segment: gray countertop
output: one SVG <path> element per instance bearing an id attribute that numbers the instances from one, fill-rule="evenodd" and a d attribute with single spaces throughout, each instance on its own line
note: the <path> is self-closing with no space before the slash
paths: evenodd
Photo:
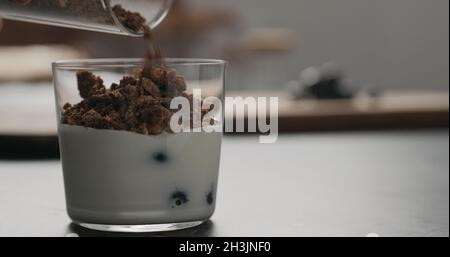
<path id="1" fill-rule="evenodd" d="M 365 236 L 371 232 L 383 236 L 449 236 L 449 130 L 423 130 L 416 131 L 303 134 L 282 135 L 275 145 L 259 145 L 256 137 L 244 136 L 225 137 L 224 141 L 216 212 L 211 221 L 197 228 L 158 235 L 191 236 Z M 40 161 L 20 162 L 0 160 L 0 236 L 64 236 L 73 233 L 83 236 L 110 234 L 91 231 L 72 225 L 66 214 L 61 167 L 59 161 Z"/>

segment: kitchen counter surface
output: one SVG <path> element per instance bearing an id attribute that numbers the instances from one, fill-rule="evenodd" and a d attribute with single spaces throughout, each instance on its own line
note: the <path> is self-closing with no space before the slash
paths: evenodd
<path id="1" fill-rule="evenodd" d="M 217 210 L 211 221 L 196 228 L 176 232 L 143 235 L 192 236 L 365 236 L 369 234 L 383 236 L 449 236 L 449 130 L 436 130 L 328 133 L 282 135 L 277 143 L 272 145 L 260 145 L 256 136 L 229 136 L 224 139 L 217 205 Z M 0 161 L 0 236 L 107 236 L 111 235 L 126 236 L 130 234 L 101 233 L 80 228 L 72 224 L 66 214 L 60 161 Z"/>

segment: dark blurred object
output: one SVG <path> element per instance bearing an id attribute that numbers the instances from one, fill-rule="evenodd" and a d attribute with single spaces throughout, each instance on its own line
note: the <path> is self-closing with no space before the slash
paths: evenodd
<path id="1" fill-rule="evenodd" d="M 36 159 L 55 159 L 59 158 L 59 152 L 58 139 L 56 135 L 52 136 L 6 136 L 0 135 L 0 160 L 22 160 L 27 159 L 31 160 Z"/>
<path id="2" fill-rule="evenodd" d="M 291 81 L 287 83 L 287 89 L 292 99 L 296 100 L 305 99 L 331 100 L 335 99 L 350 99 L 354 97 L 358 94 L 365 93 L 370 96 L 378 96 L 381 94 L 372 88 L 364 88 L 361 86 L 350 85 L 349 80 L 345 76 L 345 74 L 338 65 L 332 62 L 328 62 L 319 67 L 309 67 L 301 72 L 298 81 Z"/>
<path id="3" fill-rule="evenodd" d="M 308 86 L 305 90 L 305 94 L 312 96 L 318 99 L 348 99 L 353 97 L 353 93 L 349 92 L 343 87 L 342 80 L 341 76 L 336 75 L 326 76 L 327 75 L 320 77 L 320 80 L 316 83 Z"/>
<path id="4" fill-rule="evenodd" d="M 322 71 L 322 73 L 317 82 L 311 85 L 306 85 L 306 94 L 314 97 L 318 99 L 345 99 L 352 98 L 353 94 L 344 88 L 342 81 L 343 79 L 341 74 L 336 67 L 330 67 L 330 69 Z M 332 64 L 328 64 L 329 66 L 334 65 Z"/>

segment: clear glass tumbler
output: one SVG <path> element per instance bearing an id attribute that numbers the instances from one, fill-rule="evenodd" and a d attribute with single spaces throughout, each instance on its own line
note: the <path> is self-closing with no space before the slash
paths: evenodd
<path id="1" fill-rule="evenodd" d="M 117 34 L 132 36 L 143 36 L 144 32 L 133 31 L 120 22 L 113 9 L 114 6 L 119 4 L 126 10 L 139 13 L 145 18 L 150 28 L 156 27 L 164 18 L 167 14 L 173 1 L 174 0 L 72 0 L 2 0 L 0 3 L 0 17 L 8 19 L 18 20 L 30 22 L 88 30 Z"/>
<path id="2" fill-rule="evenodd" d="M 89 71 L 102 78 L 105 86 L 117 83 L 125 76 L 132 76 L 136 69 L 144 65 L 144 60 L 136 59 L 99 59 L 93 60 L 60 61 L 53 63 L 54 82 L 58 120 L 58 128 L 68 214 L 75 224 L 97 230 L 123 232 L 144 232 L 176 230 L 196 226 L 209 219 L 215 210 L 222 132 L 183 132 L 179 133 L 167 132 L 156 135 L 146 135 L 124 130 L 97 129 L 80 126 L 68 125 L 62 121 L 65 109 L 69 104 L 73 106 L 83 100 L 78 90 L 77 73 Z M 166 59 L 165 65 L 184 77 L 187 85 L 186 93 L 201 90 L 201 99 L 216 99 L 219 104 L 223 103 L 227 62 L 217 60 L 183 59 Z M 220 127 L 223 123 L 223 108 L 215 108 L 213 118 Z"/>

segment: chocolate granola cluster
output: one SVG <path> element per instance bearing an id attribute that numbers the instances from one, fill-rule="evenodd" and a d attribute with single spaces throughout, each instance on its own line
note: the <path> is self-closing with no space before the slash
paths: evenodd
<path id="1" fill-rule="evenodd" d="M 132 31 L 139 33 L 143 33 L 147 35 L 151 34 L 150 33 L 150 29 L 146 23 L 147 23 L 146 19 L 139 13 L 135 12 L 132 12 L 124 9 L 121 5 L 118 4 L 114 6 L 113 5 L 112 9 L 114 13 L 121 23 L 124 26 Z"/>
<path id="2" fill-rule="evenodd" d="M 79 93 L 83 100 L 79 103 L 73 106 L 68 103 L 63 107 L 62 124 L 81 126 L 99 129 L 125 130 L 147 135 L 159 135 L 165 131 L 170 132 L 170 119 L 175 111 L 170 109 L 170 102 L 175 97 L 182 96 L 188 98 L 192 103 L 192 95 L 186 94 L 186 84 L 185 79 L 174 70 L 163 67 L 148 69 L 136 69 L 133 75 L 124 77 L 119 84 L 113 83 L 108 90 L 105 86 L 103 80 L 92 73 L 88 71 L 77 72 L 78 87 Z"/>

